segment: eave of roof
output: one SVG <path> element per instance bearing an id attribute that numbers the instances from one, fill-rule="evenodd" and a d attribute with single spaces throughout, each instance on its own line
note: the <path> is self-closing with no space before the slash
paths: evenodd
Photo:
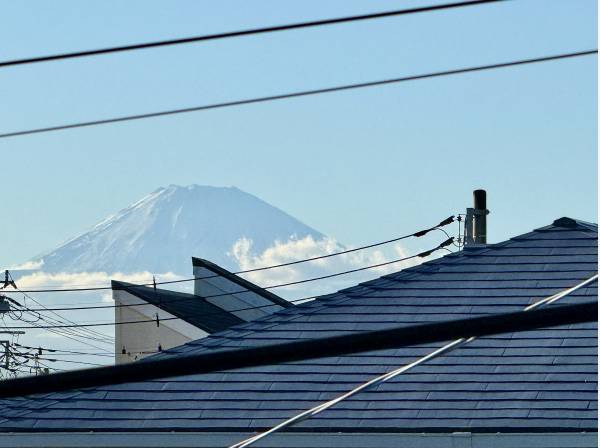
<path id="1" fill-rule="evenodd" d="M 196 295 L 162 289 L 156 289 L 144 286 L 140 286 L 125 282 L 113 280 L 111 283 L 113 290 L 123 290 L 185 321 L 210 334 L 217 332 L 223 331 L 232 326 L 245 322 L 233 314 L 225 311 L 219 307 L 208 302 L 204 299 Z"/>

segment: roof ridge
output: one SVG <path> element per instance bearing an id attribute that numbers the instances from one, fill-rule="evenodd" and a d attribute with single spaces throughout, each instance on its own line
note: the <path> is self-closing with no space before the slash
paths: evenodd
<path id="1" fill-rule="evenodd" d="M 530 231 L 493 244 L 471 246 L 465 250 L 450 253 L 401 270 L 394 273 L 387 274 L 334 292 L 322 295 L 309 302 L 297 305 L 291 308 L 280 310 L 252 321 L 252 324 L 265 324 L 259 329 L 251 329 L 246 331 L 254 333 L 282 325 L 298 317 L 316 313 L 324 307 L 335 306 L 353 298 L 350 294 L 360 288 L 373 288 L 373 284 L 383 279 L 396 282 L 416 280 L 414 277 L 426 276 L 437 273 L 447 261 L 460 262 L 465 259 L 470 258 L 515 244 L 518 240 L 526 236 L 535 234 L 538 229 Z M 239 325 L 235 325 L 225 330 L 212 334 L 201 340 L 183 344 L 189 346 L 195 342 L 201 342 L 194 347 L 211 347 L 218 347 L 227 342 L 227 334 L 237 329 Z M 269 324 L 269 318 L 285 316 L 287 314 L 287 318 Z M 211 263 L 193 256 L 197 263 L 201 262 Z M 569 218 L 565 218 L 579 225 L 580 221 Z M 215 345 L 205 345 L 210 342 Z M 312 309 L 307 306 L 302 305 L 310 305 Z M 219 340 L 222 335 L 223 339 Z M 173 355 L 177 355 L 176 351 Z"/>
<path id="2" fill-rule="evenodd" d="M 598 229 L 598 224 L 568 217 L 564 216 L 556 219 L 550 224 L 542 227 L 536 228 L 533 232 L 545 231 L 554 229 L 558 228 L 574 230 L 592 231 L 597 233 Z"/>
<path id="3" fill-rule="evenodd" d="M 116 286 L 124 286 L 125 288 L 121 289 L 117 288 L 116 290 L 126 291 L 135 295 L 138 296 L 134 291 L 139 288 L 139 290 L 144 290 L 155 291 L 160 293 L 175 294 L 188 295 L 198 297 L 195 294 L 181 291 L 176 291 L 163 288 L 156 288 L 152 286 L 142 285 L 116 280 L 111 280 L 111 287 L 114 291 Z"/>

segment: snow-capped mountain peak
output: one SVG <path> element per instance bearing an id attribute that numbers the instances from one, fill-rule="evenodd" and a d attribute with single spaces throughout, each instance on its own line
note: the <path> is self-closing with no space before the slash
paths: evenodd
<path id="1" fill-rule="evenodd" d="M 311 236 L 315 239 L 323 238 L 322 234 L 279 209 L 235 187 L 217 187 L 196 185 L 184 186 L 170 185 L 158 189 L 117 213 L 108 217 L 86 232 L 68 241 L 57 248 L 32 261 L 43 262 L 43 270 L 47 272 L 170 272 L 187 275 L 190 271 L 190 257 L 195 256 L 209 259 L 231 269 L 237 267 L 229 251 L 239 239 L 244 238 L 252 241 L 253 250 L 260 252 L 280 241 Z"/>

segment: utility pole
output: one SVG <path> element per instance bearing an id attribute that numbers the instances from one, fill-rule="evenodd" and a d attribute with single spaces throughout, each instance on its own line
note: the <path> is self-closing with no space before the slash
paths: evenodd
<path id="1" fill-rule="evenodd" d="M 10 351 L 10 347 L 11 341 L 7 340 L 0 340 L 0 346 L 4 347 L 3 353 L 0 357 L 0 361 L 4 361 L 2 367 L 7 370 L 9 369 Z"/>
<path id="2" fill-rule="evenodd" d="M 4 275 L 4 280 L 0 289 L 4 289 L 8 287 L 8 286 L 12 286 L 14 289 L 18 289 L 17 288 L 16 284 L 9 271 L 10 270 L 5 270 Z"/>
<path id="3" fill-rule="evenodd" d="M 5 340 L 0 340 L 0 378 L 4 377 L 3 369 L 9 374 L 15 371 L 11 367 L 10 360 L 14 357 L 13 353 L 11 349 L 12 341 L 7 339 Z M 13 336 L 16 335 L 25 334 L 25 331 L 15 331 L 1 330 L 0 334 L 5 334 Z"/>
<path id="4" fill-rule="evenodd" d="M 4 330 L 0 329 L 0 335 L 8 335 L 12 336 L 13 340 L 0 340 L 0 377 L 4 377 L 4 369 L 8 375 L 12 374 L 16 375 L 18 365 L 20 365 L 16 359 L 15 354 L 19 354 L 18 350 L 10 350 L 13 344 L 14 336 L 25 334 L 25 331 L 13 331 L 6 329 Z M 12 309 L 11 304 L 19 305 L 18 303 L 6 295 L 0 294 L 0 316 L 10 313 Z M 9 270 L 4 270 L 4 280 L 0 282 L 0 290 L 8 288 L 9 286 L 14 289 L 18 289 L 16 283 Z M 11 366 L 11 358 L 16 360 Z"/>

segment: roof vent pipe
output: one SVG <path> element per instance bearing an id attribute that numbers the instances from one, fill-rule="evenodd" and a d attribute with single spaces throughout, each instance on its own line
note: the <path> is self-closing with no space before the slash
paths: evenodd
<path id="1" fill-rule="evenodd" d="M 478 189 L 473 192 L 474 204 L 474 208 L 467 208 L 467 211 L 465 223 L 465 245 L 482 244 L 487 244 L 487 214 L 489 214 L 489 210 L 487 210 L 486 197 L 486 191 L 482 189 Z"/>

